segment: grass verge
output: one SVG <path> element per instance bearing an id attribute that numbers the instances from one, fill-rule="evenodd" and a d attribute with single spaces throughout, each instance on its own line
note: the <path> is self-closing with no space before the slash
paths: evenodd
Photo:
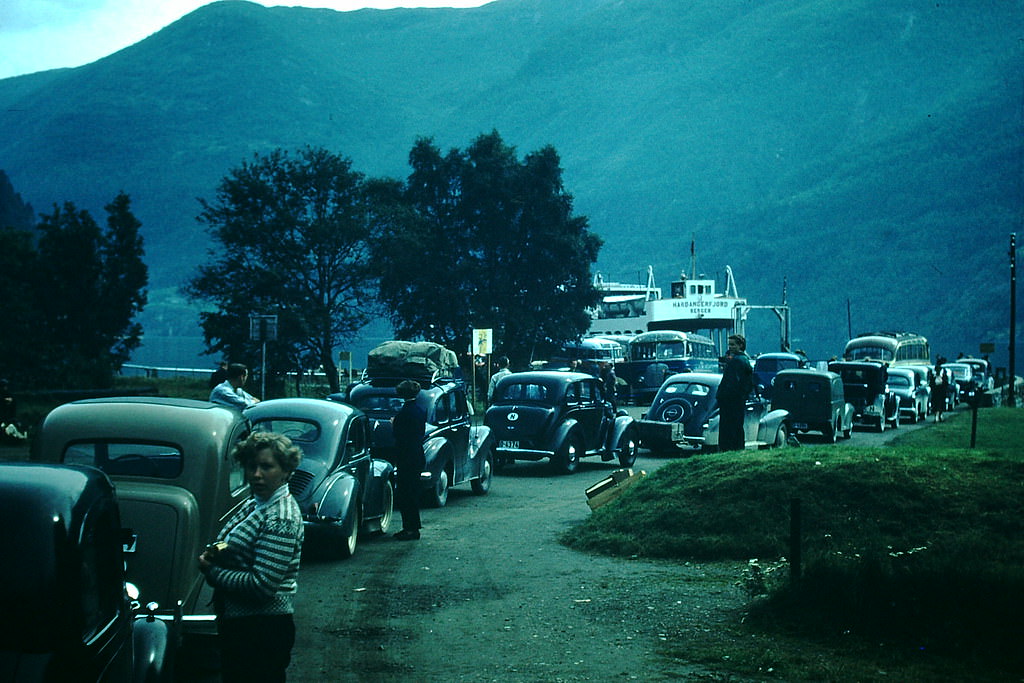
<path id="1" fill-rule="evenodd" d="M 965 412 L 944 423 L 903 435 L 882 449 L 832 446 L 698 456 L 669 463 L 563 536 L 563 542 L 577 549 L 616 555 L 704 561 L 733 560 L 748 562 L 743 580 L 751 597 L 737 633 L 698 642 L 676 642 L 665 649 L 669 656 L 725 663 L 734 674 L 790 680 L 1021 680 L 1024 665 L 1019 645 L 1024 607 L 1024 413 L 1007 407 L 979 411 L 977 448 L 950 447 L 970 443 L 971 415 Z M 800 499 L 802 565 L 798 580 L 790 570 L 792 500 Z"/>

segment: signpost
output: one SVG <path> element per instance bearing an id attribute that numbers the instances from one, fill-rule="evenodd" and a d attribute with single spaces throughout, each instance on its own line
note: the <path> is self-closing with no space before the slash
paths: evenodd
<path id="1" fill-rule="evenodd" d="M 261 387 L 260 400 L 266 400 L 266 341 L 276 341 L 277 337 L 278 315 L 261 315 L 251 314 L 249 319 L 250 321 L 250 339 L 261 342 Z"/>

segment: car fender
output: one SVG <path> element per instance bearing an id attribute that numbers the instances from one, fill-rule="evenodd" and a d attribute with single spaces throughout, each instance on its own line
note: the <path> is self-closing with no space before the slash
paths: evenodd
<path id="1" fill-rule="evenodd" d="M 481 474 L 483 469 L 483 463 L 479 455 L 496 451 L 496 446 L 495 439 L 492 431 L 490 427 L 485 425 L 481 425 L 471 427 L 470 433 L 468 458 L 472 463 L 473 472 L 477 475 Z"/>
<path id="2" fill-rule="evenodd" d="M 634 427 L 635 423 L 634 419 L 627 414 L 622 415 L 617 415 L 614 422 L 613 427 L 610 431 L 608 439 L 605 445 L 607 450 L 615 449 L 619 442 L 621 436 L 629 429 Z"/>
<path id="3" fill-rule="evenodd" d="M 323 483 L 318 494 L 317 513 L 321 521 L 332 523 L 341 522 L 344 532 L 348 532 L 354 520 L 346 518 L 352 500 L 358 500 L 358 482 L 352 474 L 345 471 L 341 471 L 334 474 Z"/>
<path id="4" fill-rule="evenodd" d="M 853 405 L 845 402 L 843 410 L 841 423 L 843 431 L 853 428 L 855 413 L 855 409 Z"/>
<path id="5" fill-rule="evenodd" d="M 776 434 L 780 425 L 788 419 L 789 415 L 789 411 L 784 409 L 775 409 L 763 416 L 759 422 L 758 435 L 758 441 L 768 443 L 774 443 Z"/>
<path id="6" fill-rule="evenodd" d="M 556 453 L 569 437 L 570 433 L 574 431 L 578 423 L 577 419 L 566 419 L 556 428 L 549 444 L 548 451 Z"/>
<path id="7" fill-rule="evenodd" d="M 134 617 L 132 629 L 133 667 L 132 683 L 146 683 L 171 682 L 173 673 L 174 649 L 174 638 L 166 621 L 158 619 L 151 614 L 147 614 Z"/>
<path id="8" fill-rule="evenodd" d="M 442 454 L 446 446 L 448 446 L 448 440 L 440 436 L 434 436 L 429 438 L 425 441 L 423 446 L 425 462 L 425 470 L 431 472 L 431 480 L 435 479 L 445 466 L 446 462 Z"/>

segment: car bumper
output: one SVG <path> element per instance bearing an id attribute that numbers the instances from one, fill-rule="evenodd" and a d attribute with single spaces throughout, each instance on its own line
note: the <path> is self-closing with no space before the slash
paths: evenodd
<path id="1" fill-rule="evenodd" d="M 635 420 L 639 432 L 641 445 L 649 448 L 670 445 L 698 450 L 704 446 L 706 439 L 702 436 L 686 435 L 684 423 L 673 423 L 645 420 Z"/>

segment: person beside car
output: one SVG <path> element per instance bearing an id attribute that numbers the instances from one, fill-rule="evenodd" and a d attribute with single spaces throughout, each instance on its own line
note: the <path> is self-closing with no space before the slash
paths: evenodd
<path id="1" fill-rule="evenodd" d="M 947 408 L 947 404 L 950 394 L 950 380 L 941 363 L 936 365 L 935 369 L 929 380 L 931 391 L 931 409 L 935 416 L 935 421 L 942 421 L 943 413 Z"/>
<path id="2" fill-rule="evenodd" d="M 488 385 L 487 400 L 488 406 L 492 403 L 495 389 L 500 379 L 512 373 L 509 368 L 510 361 L 507 356 L 502 355 L 497 358 L 496 363 L 498 369 L 491 377 Z"/>
<path id="3" fill-rule="evenodd" d="M 419 499 L 421 494 L 420 475 L 425 466 L 425 457 L 423 448 L 426 420 L 426 413 L 415 401 L 421 390 L 419 383 L 413 380 L 405 380 L 396 385 L 396 396 L 404 401 L 403 406 L 392 419 L 393 432 L 396 449 L 396 464 L 397 474 L 396 501 L 402 517 L 403 529 L 393 536 L 398 540 L 419 540 L 421 524 L 419 506 Z"/>
<path id="4" fill-rule="evenodd" d="M 722 378 L 717 391 L 717 400 L 719 408 L 719 447 L 720 451 L 741 450 L 745 449 L 744 416 L 747 397 L 753 388 L 752 367 L 749 356 L 745 353 L 746 341 L 743 335 L 735 334 L 728 337 L 728 350 L 722 361 Z"/>
<path id="5" fill-rule="evenodd" d="M 288 487 L 289 478 L 301 461 L 301 451 L 286 436 L 269 432 L 254 432 L 234 449 L 233 458 L 243 466 L 252 496 L 224 525 L 216 539 L 199 557 L 198 564 L 207 581 L 213 588 L 221 657 L 222 678 L 225 683 L 261 681 L 285 681 L 295 637 L 293 597 L 296 592 L 304 530 L 301 512 Z"/>
<path id="6" fill-rule="evenodd" d="M 226 373 L 226 379 L 212 389 L 209 400 L 214 403 L 240 409 L 246 408 L 256 404 L 259 400 L 244 390 L 244 386 L 248 378 L 248 370 L 245 365 L 238 363 L 233 363 L 228 365 Z"/>

